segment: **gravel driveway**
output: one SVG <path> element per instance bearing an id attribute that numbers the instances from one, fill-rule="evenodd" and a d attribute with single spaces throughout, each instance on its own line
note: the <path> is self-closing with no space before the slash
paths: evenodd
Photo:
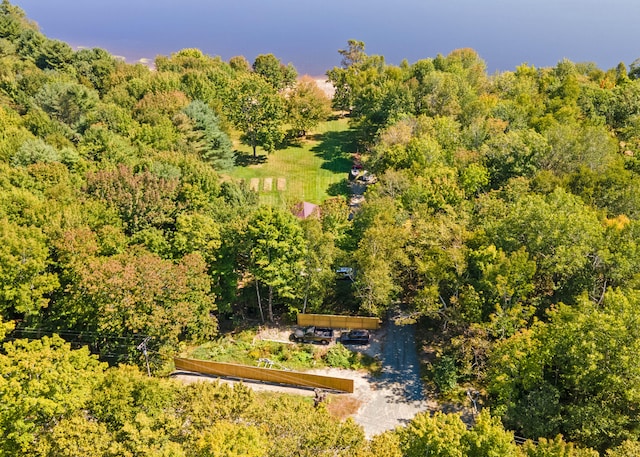
<path id="1" fill-rule="evenodd" d="M 369 437 L 404 424 L 412 419 L 417 413 L 438 407 L 435 401 L 426 401 L 424 391 L 420 376 L 420 369 L 415 340 L 415 325 L 399 325 L 393 318 L 388 321 L 373 342 L 370 349 L 378 353 L 371 354 L 379 357 L 382 363 L 382 371 L 379 377 L 366 376 L 367 387 L 359 391 L 357 383 L 354 393 L 363 404 L 354 417 L 355 421 L 364 427 L 365 434 Z"/>
<path id="2" fill-rule="evenodd" d="M 370 345 L 364 346 L 351 346 L 355 350 L 380 358 L 382 365 L 381 375 L 374 377 L 368 373 L 335 368 L 311 370 L 310 373 L 354 379 L 354 393 L 341 395 L 351 395 L 360 402 L 360 407 L 352 417 L 364 430 L 367 438 L 407 423 L 418 413 L 430 409 L 436 409 L 438 405 L 435 401 L 426 401 L 420 377 L 420 368 L 415 342 L 415 325 L 398 325 L 395 319 L 389 319 L 383 328 L 374 333 Z M 265 390 L 313 396 L 313 390 L 260 383 L 244 382 L 255 390 Z M 192 382 L 206 380 L 216 380 L 218 378 L 186 373 L 177 373 L 172 376 L 185 382 Z"/>

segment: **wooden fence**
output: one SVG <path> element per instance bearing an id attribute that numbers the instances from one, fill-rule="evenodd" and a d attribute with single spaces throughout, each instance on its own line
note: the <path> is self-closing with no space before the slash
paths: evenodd
<path id="1" fill-rule="evenodd" d="M 235 378 L 247 380 L 255 380 L 288 385 L 316 388 L 352 393 L 354 392 L 354 384 L 352 379 L 339 378 L 282 370 L 225 363 L 182 358 L 174 358 L 174 361 L 176 370 L 182 370 L 225 377 Z"/>
<path id="2" fill-rule="evenodd" d="M 304 327 L 309 326 L 326 327 L 344 329 L 364 329 L 375 330 L 380 328 L 381 321 L 378 318 L 372 317 L 350 316 L 315 314 L 297 314 L 297 324 Z"/>

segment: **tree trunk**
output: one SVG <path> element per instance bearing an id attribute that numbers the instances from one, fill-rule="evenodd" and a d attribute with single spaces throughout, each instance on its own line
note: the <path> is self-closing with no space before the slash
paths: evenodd
<path id="1" fill-rule="evenodd" d="M 257 300 L 259 308 L 261 318 L 261 322 L 264 323 L 265 322 L 263 310 L 261 302 L 261 299 L 259 289 L 259 282 L 257 278 L 255 281 L 256 292 L 257 296 Z"/>
<path id="2" fill-rule="evenodd" d="M 270 322 L 274 322 L 273 315 L 272 303 L 273 295 L 273 290 L 272 286 L 269 286 L 268 305 L 268 317 Z"/>
<path id="3" fill-rule="evenodd" d="M 303 314 L 306 313 L 306 309 L 308 300 L 308 295 L 311 279 L 310 275 L 308 275 L 307 280 L 305 291 L 304 301 L 303 304 L 303 308 L 302 312 Z"/>

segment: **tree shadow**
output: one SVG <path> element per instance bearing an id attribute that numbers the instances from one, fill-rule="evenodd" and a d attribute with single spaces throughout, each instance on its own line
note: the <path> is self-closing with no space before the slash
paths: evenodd
<path id="1" fill-rule="evenodd" d="M 234 165 L 244 167 L 264 163 L 268 160 L 266 155 L 258 155 L 255 157 L 250 153 L 244 153 L 246 152 L 236 150 L 234 153 Z"/>
<path id="2" fill-rule="evenodd" d="M 352 165 L 351 153 L 356 150 L 356 145 L 353 130 L 344 130 L 346 131 L 329 132 L 309 136 L 309 139 L 320 142 L 310 150 L 318 157 L 322 158 L 324 162 L 321 167 L 336 173 L 348 173 Z"/>
<path id="3" fill-rule="evenodd" d="M 337 182 L 330 184 L 327 189 L 327 194 L 333 197 L 341 195 L 347 197 L 350 195 L 350 188 L 348 180 L 345 178 Z"/>
<path id="4" fill-rule="evenodd" d="M 340 280 L 336 279 L 335 283 L 335 287 L 329 289 L 329 292 L 324 301 L 321 308 L 317 311 L 327 314 L 344 314 L 357 315 L 359 310 L 359 303 L 354 295 L 353 284 L 351 280 Z M 346 265 L 350 264 L 347 260 Z"/>

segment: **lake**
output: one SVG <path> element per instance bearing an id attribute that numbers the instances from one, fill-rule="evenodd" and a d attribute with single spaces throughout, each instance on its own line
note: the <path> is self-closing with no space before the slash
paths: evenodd
<path id="1" fill-rule="evenodd" d="M 552 66 L 565 57 L 575 62 L 592 61 L 603 69 L 613 68 L 621 61 L 628 65 L 640 56 L 636 30 L 640 14 L 640 3 L 636 0 L 537 0 L 447 0 L 326 0 L 318 1 L 296 0 L 184 0 L 180 2 L 168 0 L 14 0 L 47 36 L 65 41 L 75 47 L 101 47 L 132 62 L 170 54 L 184 48 L 192 47 L 227 60 L 232 56 L 244 55 L 251 63 L 258 54 L 273 53 L 285 63 L 292 62 L 301 74 L 320 75 L 341 62 L 337 49 L 344 49 L 349 38 L 365 41 L 367 53 L 383 55 L 388 63 L 399 64 L 404 58 L 412 63 L 420 59 L 448 53 L 456 48 L 471 47 L 486 61 L 489 72 L 511 70 L 525 62 L 539 67 Z"/>

